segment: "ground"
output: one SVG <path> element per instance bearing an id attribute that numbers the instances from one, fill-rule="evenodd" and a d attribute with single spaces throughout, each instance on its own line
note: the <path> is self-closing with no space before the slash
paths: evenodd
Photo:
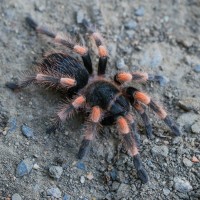
<path id="1" fill-rule="evenodd" d="M 187 199 L 196 200 L 200 198 L 200 144 L 200 116 L 200 95 L 199 91 L 200 75 L 200 2 L 196 0 L 179 0 L 161 1 L 157 0 L 111 1 L 92 1 L 82 0 L 74 1 L 70 0 L 66 1 L 58 0 L 52 1 L 26 0 L 0 0 L 0 28 L 1 32 L 0 43 L 0 106 L 0 199 L 52 199 L 57 197 L 61 199 L 142 199 Z M 140 184 L 133 166 L 133 162 L 126 152 L 120 152 L 118 159 L 114 162 L 119 140 L 115 127 L 106 127 L 94 142 L 89 157 L 82 161 L 78 161 L 76 156 L 83 134 L 83 117 L 79 116 L 67 123 L 63 132 L 47 135 L 45 131 L 50 124 L 50 118 L 54 116 L 56 108 L 61 99 L 59 94 L 36 87 L 29 87 L 15 94 L 4 86 L 7 81 L 15 80 L 25 72 L 34 68 L 34 63 L 41 58 L 43 53 L 52 49 L 54 45 L 39 36 L 27 26 L 24 19 L 27 15 L 31 15 L 37 22 L 47 25 L 55 30 L 76 36 L 84 43 L 91 46 L 80 22 L 85 18 L 95 24 L 105 37 L 109 51 L 108 77 L 112 77 L 118 70 L 132 71 L 137 70 L 147 71 L 148 73 L 164 75 L 168 81 L 159 83 L 148 83 L 138 87 L 147 92 L 163 105 L 180 126 L 182 133 L 182 137 L 174 137 L 170 130 L 150 112 L 151 119 L 155 136 L 153 140 L 147 139 L 138 115 L 138 128 L 141 133 L 142 144 L 140 152 L 144 164 L 150 178 L 149 183 L 144 185 Z M 32 137 L 27 138 L 22 132 L 22 124 L 28 130 Z M 97 56 L 92 52 L 93 63 L 97 63 Z M 51 177 L 50 170 L 56 177 Z M 51 166 L 59 166 L 56 170 Z M 21 167 L 26 171 L 20 171 Z"/>

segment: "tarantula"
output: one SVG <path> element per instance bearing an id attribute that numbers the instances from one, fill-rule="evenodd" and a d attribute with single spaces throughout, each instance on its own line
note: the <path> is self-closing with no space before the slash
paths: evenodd
<path id="1" fill-rule="evenodd" d="M 49 87 L 61 90 L 65 95 L 71 97 L 70 102 L 63 105 L 56 115 L 54 125 L 46 131 L 53 132 L 57 129 L 77 111 L 86 110 L 88 120 L 86 124 L 85 134 L 79 149 L 78 156 L 79 159 L 83 158 L 87 153 L 90 147 L 91 142 L 95 137 L 101 125 L 108 125 L 117 124 L 118 131 L 122 138 L 127 151 L 132 158 L 139 177 L 143 183 L 148 182 L 148 176 L 142 164 L 139 154 L 139 138 L 136 129 L 136 124 L 130 108 L 131 106 L 138 112 L 142 119 L 145 127 L 148 139 L 152 137 L 152 127 L 148 116 L 145 111 L 145 107 L 148 106 L 165 122 L 176 136 L 180 135 L 179 127 L 174 123 L 163 108 L 156 103 L 146 94 L 133 87 L 123 87 L 123 83 L 132 81 L 138 83 L 144 82 L 148 80 L 156 80 L 159 76 L 154 76 L 141 72 L 120 72 L 115 75 L 113 80 L 106 80 L 105 73 L 108 57 L 108 52 L 104 43 L 102 36 L 94 30 L 92 26 L 85 20 L 83 22 L 89 33 L 95 42 L 99 55 L 98 70 L 97 75 L 94 74 L 91 59 L 87 48 L 76 43 L 72 40 L 61 36 L 50 31 L 45 27 L 38 25 L 30 16 L 25 19 L 29 26 L 39 33 L 47 36 L 55 40 L 55 42 L 60 44 L 72 52 L 70 55 L 66 51 L 58 52 L 59 51 L 52 52 L 45 56 L 42 61 L 38 64 L 37 71 L 34 75 L 29 76 L 17 83 L 8 82 L 6 86 L 13 90 L 21 89 L 33 83 L 44 84 Z M 82 62 L 72 55 L 77 54 L 82 58 Z"/>

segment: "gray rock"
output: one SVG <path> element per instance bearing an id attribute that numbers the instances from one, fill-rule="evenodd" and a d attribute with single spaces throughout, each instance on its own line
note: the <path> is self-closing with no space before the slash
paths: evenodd
<path id="1" fill-rule="evenodd" d="M 7 124 L 8 128 L 8 133 L 10 133 L 16 130 L 17 126 L 17 123 L 16 118 L 10 118 L 8 121 L 8 126 Z"/>
<path id="2" fill-rule="evenodd" d="M 177 119 L 177 123 L 180 125 L 181 129 L 183 127 L 191 126 L 196 122 L 200 120 L 200 116 L 197 114 L 190 112 L 192 113 L 185 113 L 178 117 L 180 118 Z"/>
<path id="3" fill-rule="evenodd" d="M 181 137 L 176 137 L 174 138 L 173 139 L 172 144 L 176 144 L 175 145 L 179 144 L 183 142 L 183 138 Z"/>
<path id="4" fill-rule="evenodd" d="M 184 158 L 183 157 L 183 162 L 186 167 L 192 167 L 193 164 L 192 161 L 188 160 L 190 159 Z"/>
<path id="5" fill-rule="evenodd" d="M 126 66 L 123 58 L 119 58 L 116 62 L 116 65 L 117 69 L 121 70 L 125 68 L 126 68 Z"/>
<path id="6" fill-rule="evenodd" d="M 22 200 L 21 196 L 18 194 L 16 193 L 12 195 L 12 200 Z"/>
<path id="7" fill-rule="evenodd" d="M 146 66 L 154 68 L 159 67 L 161 65 L 163 58 L 162 54 L 158 45 L 155 44 L 153 45 L 146 50 L 141 60 L 140 61 L 140 65 L 142 66 Z"/>
<path id="8" fill-rule="evenodd" d="M 174 186 L 176 190 L 182 193 L 186 193 L 192 190 L 193 188 L 190 183 L 190 182 L 185 179 L 186 178 L 175 177 L 174 180 Z"/>
<path id="9" fill-rule="evenodd" d="M 169 151 L 168 147 L 164 145 L 160 146 L 157 146 L 157 145 L 153 147 L 151 151 L 152 151 L 152 154 L 163 155 L 161 156 L 167 157 L 169 152 Z"/>
<path id="10" fill-rule="evenodd" d="M 83 176 L 81 176 L 80 181 L 83 185 L 85 182 L 85 177 Z"/>
<path id="11" fill-rule="evenodd" d="M 23 160 L 18 164 L 16 171 L 16 175 L 17 177 L 21 177 L 25 175 L 29 174 L 33 167 L 34 163 L 34 161 L 32 159 L 28 158 Z"/>
<path id="12" fill-rule="evenodd" d="M 194 41 L 192 38 L 187 37 L 187 38 L 180 36 L 177 40 L 178 43 L 186 48 L 188 48 L 192 46 Z"/>
<path id="13" fill-rule="evenodd" d="M 116 191 L 119 187 L 120 183 L 116 181 L 115 180 L 112 184 L 112 191 Z"/>
<path id="14" fill-rule="evenodd" d="M 170 194 L 170 190 L 167 188 L 163 188 L 163 192 L 165 196 L 168 196 Z"/>
<path id="15" fill-rule="evenodd" d="M 82 162 L 78 162 L 76 165 L 77 168 L 82 170 L 86 170 L 86 167 L 84 163 Z"/>
<path id="16" fill-rule="evenodd" d="M 77 15 L 76 19 L 78 24 L 82 23 L 84 18 L 84 14 L 83 11 L 79 10 L 77 13 Z"/>
<path id="17" fill-rule="evenodd" d="M 61 200 L 70 200 L 71 199 L 71 195 L 67 194 L 64 194 L 63 199 Z"/>
<path id="18" fill-rule="evenodd" d="M 197 73 L 200 73 L 200 64 L 198 65 L 196 65 L 193 70 L 194 71 Z"/>
<path id="19" fill-rule="evenodd" d="M 137 22 L 133 20 L 129 20 L 131 21 L 126 22 L 124 26 L 125 26 L 125 29 L 131 30 L 129 29 L 135 30 L 137 27 Z"/>
<path id="20" fill-rule="evenodd" d="M 144 16 L 144 11 L 145 11 L 143 6 L 140 6 L 139 8 L 135 10 L 135 15 L 138 16 Z"/>
<path id="21" fill-rule="evenodd" d="M 50 196 L 57 198 L 60 198 L 61 196 L 61 190 L 60 192 L 59 188 L 55 187 L 56 188 L 53 187 L 49 189 L 47 189 L 47 195 Z"/>
<path id="22" fill-rule="evenodd" d="M 131 189 L 129 185 L 127 184 L 121 183 L 117 191 L 117 196 L 116 194 L 117 199 L 120 199 L 124 197 L 128 198 L 130 189 Z"/>
<path id="23" fill-rule="evenodd" d="M 59 166 L 51 166 L 49 169 L 49 175 L 54 178 L 59 179 L 61 177 L 63 170 L 63 168 Z"/>
<path id="24" fill-rule="evenodd" d="M 191 126 L 191 128 L 192 132 L 196 134 L 200 134 L 200 121 L 196 122 Z"/>
<path id="25" fill-rule="evenodd" d="M 196 98 L 188 97 L 189 98 L 185 98 L 179 101 L 179 107 L 186 111 L 190 111 L 192 110 L 196 112 L 199 112 L 200 110 L 200 98 Z"/>
<path id="26" fill-rule="evenodd" d="M 22 129 L 21 127 L 22 131 L 22 134 L 28 138 L 32 138 L 34 135 L 33 134 L 33 130 L 29 127 L 25 125 L 22 125 Z"/>

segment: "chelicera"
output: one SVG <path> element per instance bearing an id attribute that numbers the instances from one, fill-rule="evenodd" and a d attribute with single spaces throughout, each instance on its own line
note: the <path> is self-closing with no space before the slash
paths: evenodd
<path id="1" fill-rule="evenodd" d="M 60 90 L 67 96 L 71 97 L 70 102 L 63 105 L 61 109 L 56 113 L 55 122 L 46 132 L 54 132 L 67 120 L 75 113 L 85 109 L 87 114 L 87 121 L 83 140 L 82 140 L 78 154 L 78 158 L 82 159 L 87 153 L 95 136 L 102 125 L 111 125 L 116 124 L 118 131 L 122 138 L 125 147 L 128 153 L 133 159 L 134 165 L 137 171 L 138 176 L 144 184 L 148 181 L 148 175 L 142 164 L 139 153 L 139 140 L 134 117 L 131 111 L 131 107 L 136 110 L 142 118 L 148 138 L 152 138 L 152 127 L 149 118 L 146 113 L 145 108 L 148 106 L 164 121 L 176 136 L 180 135 L 179 129 L 175 123 L 169 116 L 163 108 L 156 103 L 146 94 L 133 87 L 127 86 L 123 86 L 124 83 L 131 82 L 142 83 L 148 80 L 156 80 L 159 76 L 153 76 L 143 72 L 118 72 L 111 81 L 105 77 L 106 68 L 108 57 L 108 52 L 101 35 L 93 29 L 91 25 L 85 20 L 83 22 L 86 27 L 88 32 L 93 39 L 98 49 L 99 59 L 97 75 L 93 71 L 92 62 L 87 48 L 76 43 L 71 39 L 63 37 L 50 31 L 46 28 L 37 24 L 30 16 L 25 19 L 29 26 L 39 33 L 48 36 L 71 52 L 70 54 L 65 51 L 57 51 L 47 54 L 37 66 L 37 72 L 25 78 L 18 83 L 7 82 L 6 86 L 13 90 L 21 89 L 33 83 L 40 84 Z M 74 54 L 78 55 L 83 59 L 81 61 L 73 56 Z"/>

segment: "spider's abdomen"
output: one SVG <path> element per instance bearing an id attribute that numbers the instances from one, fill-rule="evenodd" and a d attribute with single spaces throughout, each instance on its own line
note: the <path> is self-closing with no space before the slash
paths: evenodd
<path id="1" fill-rule="evenodd" d="M 122 95 L 119 89 L 114 85 L 113 84 L 106 81 L 100 80 L 101 81 L 96 81 L 91 84 L 87 89 L 86 98 L 87 103 L 88 103 L 92 106 L 98 106 L 105 110 L 109 112 L 111 116 L 117 116 L 126 114 L 129 110 L 129 103 L 126 98 Z"/>
<path id="2" fill-rule="evenodd" d="M 72 87 L 68 90 L 68 93 L 74 93 L 81 89 L 82 88 L 88 83 L 89 75 L 88 71 L 85 68 L 80 61 L 66 54 L 62 53 L 52 53 L 45 57 L 39 65 L 40 69 L 43 73 L 47 73 L 46 72 L 56 75 L 54 76 L 66 77 L 70 77 L 75 79 L 76 81 L 76 86 Z"/>

